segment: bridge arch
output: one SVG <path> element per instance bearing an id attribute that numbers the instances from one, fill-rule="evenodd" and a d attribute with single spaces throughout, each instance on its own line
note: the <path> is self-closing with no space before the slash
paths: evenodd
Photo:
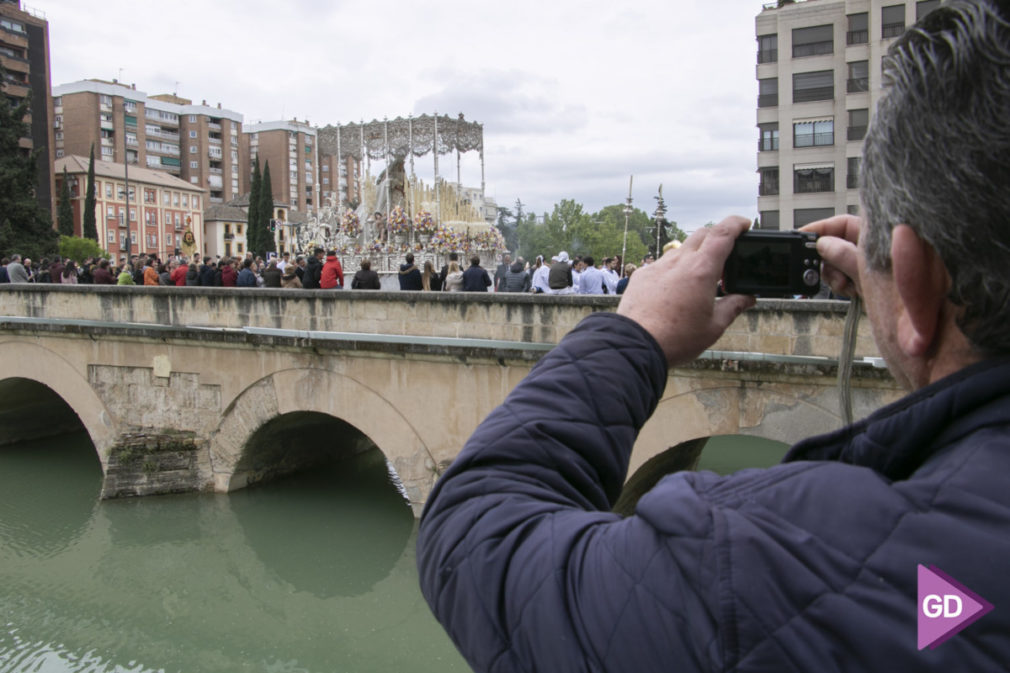
<path id="1" fill-rule="evenodd" d="M 31 343 L 9 340 L 0 343 L 0 359 L 4 364 L 0 386 L 0 399 L 17 401 L 21 392 L 32 395 L 36 403 L 51 411 L 53 416 L 42 420 L 39 430 L 47 430 L 55 434 L 73 430 L 71 419 L 62 411 L 60 402 L 66 405 L 87 432 L 96 451 L 104 472 L 106 471 L 109 451 L 118 434 L 117 422 L 89 382 L 86 373 L 82 373 L 59 354 L 49 349 Z M 52 391 L 48 395 L 32 383 Z M 28 425 L 27 419 L 21 418 L 22 428 Z M 11 438 L 17 435 L 6 433 L 6 437 Z M 53 398 L 52 393 L 60 399 Z"/>
<path id="2" fill-rule="evenodd" d="M 405 488 L 408 499 L 415 508 L 424 502 L 436 478 L 436 464 L 422 437 L 404 414 L 375 389 L 349 376 L 330 370 L 299 368 L 274 372 L 247 386 L 226 408 L 221 421 L 210 440 L 210 458 L 214 489 L 222 493 L 239 489 L 258 478 L 254 470 L 249 470 L 249 451 L 257 451 L 256 434 L 264 430 L 276 437 L 277 424 L 297 423 L 320 427 L 339 427 L 344 424 L 358 431 L 378 447 L 393 467 Z"/>
<path id="3" fill-rule="evenodd" d="M 669 448 L 688 441 L 722 435 L 747 435 L 765 438 L 791 445 L 806 437 L 835 430 L 842 425 L 838 409 L 837 389 L 832 385 L 756 382 L 707 382 L 694 378 L 678 380 L 671 376 L 666 393 L 653 415 L 641 431 L 632 456 L 629 474 Z"/>

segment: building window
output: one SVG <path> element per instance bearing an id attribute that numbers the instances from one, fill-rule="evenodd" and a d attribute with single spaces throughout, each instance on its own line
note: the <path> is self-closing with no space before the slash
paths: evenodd
<path id="1" fill-rule="evenodd" d="M 243 254 L 244 250 L 244 245 L 240 242 L 236 244 L 236 250 L 238 254 Z"/>
<path id="2" fill-rule="evenodd" d="M 106 199 L 113 199 L 113 188 L 111 183 L 105 183 L 105 193 Z"/>
<path id="3" fill-rule="evenodd" d="M 189 132 L 189 136 L 192 140 L 193 139 L 197 138 L 197 131 L 193 130 L 190 130 Z"/>
<path id="4" fill-rule="evenodd" d="M 881 7 L 881 21 L 882 19 L 881 38 L 887 38 L 896 37 L 902 34 L 905 28 L 905 6 L 903 4 Z"/>
<path id="5" fill-rule="evenodd" d="M 198 150 L 198 146 L 196 145 L 190 145 L 189 148 L 189 152 L 192 154 L 196 154 Z"/>
<path id="6" fill-rule="evenodd" d="M 940 6 L 940 0 L 924 0 L 922 1 L 916 2 L 916 21 L 918 21 L 925 16 Z"/>
<path id="7" fill-rule="evenodd" d="M 859 206 L 855 204 L 845 206 L 847 214 L 852 215 L 859 215 Z"/>
<path id="8" fill-rule="evenodd" d="M 135 208 L 131 208 L 129 209 L 129 213 L 130 221 L 132 222 L 136 222 L 137 220 L 137 212 Z"/>
<path id="9" fill-rule="evenodd" d="M 324 177 L 322 180 L 322 184 L 328 186 L 329 184 L 329 179 L 328 177 Z"/>
<path id="10" fill-rule="evenodd" d="M 116 242 L 116 230 L 111 229 L 107 231 L 107 241 L 111 244 Z"/>
<path id="11" fill-rule="evenodd" d="M 196 176 L 191 176 L 190 180 L 191 184 L 195 184 L 198 185 L 199 183 L 199 178 Z"/>
<path id="12" fill-rule="evenodd" d="M 832 70 L 799 73 L 793 74 L 793 103 L 827 100 L 832 100 L 834 96 L 834 74 Z"/>
<path id="13" fill-rule="evenodd" d="M 236 228 L 236 234 L 238 235 L 242 235 L 243 231 L 243 225 L 237 223 Z"/>
<path id="14" fill-rule="evenodd" d="M 854 14 L 848 15 L 847 44 L 851 45 L 868 43 L 869 39 L 868 22 L 868 12 Z"/>
<path id="15" fill-rule="evenodd" d="M 862 61 L 848 62 L 847 92 L 852 93 L 869 91 L 869 80 L 868 61 L 864 60 Z"/>
<path id="16" fill-rule="evenodd" d="M 847 164 L 847 176 L 846 183 L 847 189 L 857 189 L 858 186 L 861 157 L 848 157 Z"/>
<path id="17" fill-rule="evenodd" d="M 794 194 L 825 192 L 830 192 L 834 191 L 834 171 L 833 167 L 825 166 L 816 166 L 818 167 L 794 168 Z"/>
<path id="18" fill-rule="evenodd" d="M 792 57 L 801 57 L 833 53 L 833 24 L 793 29 L 792 34 Z"/>
<path id="19" fill-rule="evenodd" d="M 773 107 L 778 105 L 778 78 L 767 78 L 765 79 L 759 79 L 759 88 L 758 107 Z"/>
<path id="20" fill-rule="evenodd" d="M 824 120 L 804 121 L 794 123 L 794 135 L 793 144 L 795 148 L 822 146 L 829 146 L 834 145 L 833 120 Z"/>
<path id="21" fill-rule="evenodd" d="M 322 172 L 329 172 L 329 165 L 324 163 L 321 167 Z"/>
<path id="22" fill-rule="evenodd" d="M 794 209 L 794 228 L 798 228 L 819 220 L 825 219 L 834 216 L 834 208 L 808 208 L 804 209 Z"/>
<path id="23" fill-rule="evenodd" d="M 778 230 L 780 227 L 780 219 L 778 210 L 774 210 L 772 211 L 761 211 L 758 225 L 758 229 L 765 230 Z"/>
<path id="24" fill-rule="evenodd" d="M 765 167 L 759 169 L 760 180 L 759 189 L 759 195 L 764 196 L 779 195 L 779 167 Z"/>
<path id="25" fill-rule="evenodd" d="M 199 162 L 197 161 L 191 161 L 190 164 L 190 168 L 193 169 L 198 169 L 199 167 Z"/>
<path id="26" fill-rule="evenodd" d="M 869 109 L 854 109 L 848 111 L 848 120 L 847 139 L 851 141 L 862 140 L 866 133 L 869 120 Z"/>
<path id="27" fill-rule="evenodd" d="M 192 198 L 192 208 L 197 211 L 200 207 L 199 203 L 200 205 L 199 197 L 195 195 Z"/>
<path id="28" fill-rule="evenodd" d="M 760 64 L 777 62 L 778 51 L 777 48 L 777 34 L 757 36 L 758 45 L 757 62 Z"/>

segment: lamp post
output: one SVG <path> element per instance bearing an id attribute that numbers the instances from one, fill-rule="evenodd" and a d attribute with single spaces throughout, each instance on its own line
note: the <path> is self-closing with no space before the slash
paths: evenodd
<path id="1" fill-rule="evenodd" d="M 655 258 L 658 259 L 661 255 L 661 237 L 662 229 L 665 223 L 665 218 L 666 208 L 662 193 L 662 184 L 660 184 L 658 191 L 658 196 L 654 197 L 657 201 L 656 209 L 654 213 L 654 217 L 656 221 L 656 247 Z"/>
<path id="2" fill-rule="evenodd" d="M 620 277 L 624 277 L 625 258 L 626 254 L 628 225 L 630 216 L 633 211 L 632 187 L 633 183 L 633 174 L 629 179 L 629 193 L 624 206 L 623 210 L 625 217 L 625 224 L 622 248 L 621 263 Z"/>

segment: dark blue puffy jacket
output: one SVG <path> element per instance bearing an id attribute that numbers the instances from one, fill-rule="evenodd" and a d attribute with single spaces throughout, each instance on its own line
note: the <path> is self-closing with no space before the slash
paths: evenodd
<path id="1" fill-rule="evenodd" d="M 773 671 L 777 672 L 842 671 L 1006 671 L 1010 665 L 1010 358 L 973 366 L 916 392 L 855 425 L 796 445 L 783 465 L 721 477 L 711 473 L 670 474 L 639 501 L 635 515 L 623 519 L 609 511 L 621 490 L 635 436 L 662 396 L 668 374 L 656 341 L 635 323 L 614 314 L 594 314 L 568 335 L 480 426 L 431 494 L 419 531 L 418 560 L 422 589 L 433 611 L 476 671 Z M 916 649 L 917 564 L 935 565 L 995 605 L 995 610 L 935 649 Z"/>

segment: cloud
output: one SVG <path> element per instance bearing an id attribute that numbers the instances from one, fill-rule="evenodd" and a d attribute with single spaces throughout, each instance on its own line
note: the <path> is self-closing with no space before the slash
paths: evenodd
<path id="1" fill-rule="evenodd" d="M 452 114 L 463 111 L 467 118 L 480 122 L 497 134 L 543 134 L 576 131 L 586 126 L 588 113 L 584 105 L 561 102 L 554 94 L 559 84 L 554 80 L 532 73 L 515 70 L 486 70 L 468 73 L 442 70 L 429 76 L 436 81 L 451 82 L 437 91 L 421 97 L 413 104 L 414 115 L 437 111 Z"/>

